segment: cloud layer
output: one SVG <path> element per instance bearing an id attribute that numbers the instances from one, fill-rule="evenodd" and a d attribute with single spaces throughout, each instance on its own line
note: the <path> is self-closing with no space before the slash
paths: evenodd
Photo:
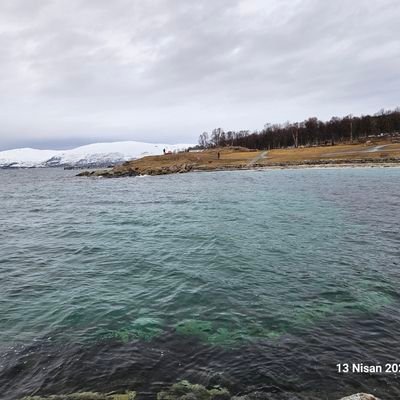
<path id="1" fill-rule="evenodd" d="M 396 0 L 339 0 L 332 2 L 321 0 L 174 0 L 43 0 L 39 1 L 1 0 L 0 8 L 0 149 L 29 145 L 66 147 L 101 140 L 131 140 L 178 142 L 196 141 L 201 132 L 219 126 L 229 129 L 261 128 L 266 122 L 281 122 L 315 116 L 325 119 L 333 115 L 368 113 L 399 105 L 400 81 L 400 3 Z"/>

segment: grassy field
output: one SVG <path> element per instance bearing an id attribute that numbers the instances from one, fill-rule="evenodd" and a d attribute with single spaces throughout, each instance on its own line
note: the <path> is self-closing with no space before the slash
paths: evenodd
<path id="1" fill-rule="evenodd" d="M 381 142 L 366 144 L 353 144 L 330 146 L 325 146 L 304 148 L 292 149 L 273 150 L 269 152 L 265 164 L 298 162 L 307 161 L 316 161 L 327 160 L 339 161 L 341 160 L 345 162 L 357 160 L 368 159 L 381 160 L 391 158 L 400 158 L 400 143 L 394 143 L 381 141 Z"/>

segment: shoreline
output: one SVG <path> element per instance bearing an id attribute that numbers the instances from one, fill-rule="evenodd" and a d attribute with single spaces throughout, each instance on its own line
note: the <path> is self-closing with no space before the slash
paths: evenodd
<path id="1" fill-rule="evenodd" d="M 232 147 L 208 149 L 198 152 L 192 152 L 188 151 L 154 156 L 148 156 L 138 159 L 125 162 L 110 169 L 103 169 L 80 172 L 77 176 L 98 176 L 110 178 L 115 177 L 149 175 L 162 175 L 203 171 L 220 171 L 266 169 L 336 168 L 363 167 L 400 167 L 400 144 L 392 143 L 380 144 L 378 152 L 376 144 L 366 146 L 362 144 L 348 145 L 339 145 L 334 148 L 325 146 L 293 149 L 255 150 L 241 147 Z"/>
<path id="2" fill-rule="evenodd" d="M 139 171 L 121 171 L 112 169 L 104 170 L 86 170 L 76 175 L 78 177 L 98 177 L 109 178 L 130 177 L 139 176 L 137 177 L 152 176 L 169 175 L 185 173 L 214 172 L 241 171 L 293 170 L 311 170 L 322 169 L 320 170 L 337 169 L 376 168 L 400 168 L 400 160 L 397 162 L 378 161 L 372 162 L 361 162 L 357 161 L 344 162 L 300 163 L 296 164 L 292 163 L 285 164 L 269 165 L 235 166 L 228 166 L 213 168 L 197 168 L 194 166 L 177 166 L 172 170 L 153 170 L 148 173 L 142 173 Z"/>
<path id="3" fill-rule="evenodd" d="M 280 170 L 303 169 L 332 169 L 361 168 L 400 168 L 400 159 L 399 162 L 393 163 L 380 162 L 368 163 L 323 163 L 309 164 L 305 163 L 299 164 L 275 165 L 262 165 L 249 167 L 237 168 L 233 168 L 225 167 L 227 168 L 205 169 L 194 169 L 189 172 L 197 172 L 230 171 L 240 170 L 244 171 L 261 170 Z"/>

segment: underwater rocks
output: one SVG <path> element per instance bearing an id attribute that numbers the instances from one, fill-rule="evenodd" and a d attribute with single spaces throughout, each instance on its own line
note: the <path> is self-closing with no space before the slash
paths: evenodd
<path id="1" fill-rule="evenodd" d="M 297 398 L 290 394 L 274 393 L 254 392 L 238 396 L 232 396 L 227 389 L 218 386 L 208 389 L 204 386 L 199 384 L 192 384 L 185 379 L 171 386 L 168 390 L 159 392 L 156 396 L 157 400 L 294 400 Z M 121 394 L 105 394 L 94 392 L 85 392 L 66 395 L 52 395 L 47 397 L 35 396 L 30 396 L 22 398 L 21 400 L 136 400 L 136 392 L 132 391 Z M 362 393 L 358 393 L 339 400 L 381 400 L 372 395 Z"/>
<path id="2" fill-rule="evenodd" d="M 359 393 L 340 399 L 341 400 L 379 400 L 379 399 L 372 395 L 363 393 Z"/>
<path id="3" fill-rule="evenodd" d="M 163 391 L 157 394 L 157 400 L 229 400 L 231 396 L 228 390 L 224 388 L 217 387 L 210 389 L 206 389 L 203 385 L 197 384 L 192 384 L 185 380 L 175 384 L 167 391 Z"/>
<path id="4" fill-rule="evenodd" d="M 294 397 L 293 394 L 278 393 L 270 394 L 272 393 L 257 392 L 253 392 L 242 396 L 236 396 L 231 398 L 231 400 L 295 400 L 300 398 Z M 369 394 L 362 393 L 358 393 L 341 399 L 339 400 L 381 400 L 374 396 Z"/>

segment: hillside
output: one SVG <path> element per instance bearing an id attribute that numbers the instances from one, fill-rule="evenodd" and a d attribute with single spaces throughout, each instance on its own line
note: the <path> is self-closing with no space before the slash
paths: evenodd
<path id="1" fill-rule="evenodd" d="M 83 146 L 68 150 L 44 150 L 25 148 L 9 150 L 0 152 L 0 168 L 25 168 L 48 167 L 69 167 L 74 168 L 105 167 L 146 156 L 163 154 L 163 148 L 169 151 L 182 150 L 192 145 L 189 144 L 178 144 L 174 145 L 164 144 L 157 144 L 133 141 L 126 141 L 122 142 L 96 143 Z"/>

